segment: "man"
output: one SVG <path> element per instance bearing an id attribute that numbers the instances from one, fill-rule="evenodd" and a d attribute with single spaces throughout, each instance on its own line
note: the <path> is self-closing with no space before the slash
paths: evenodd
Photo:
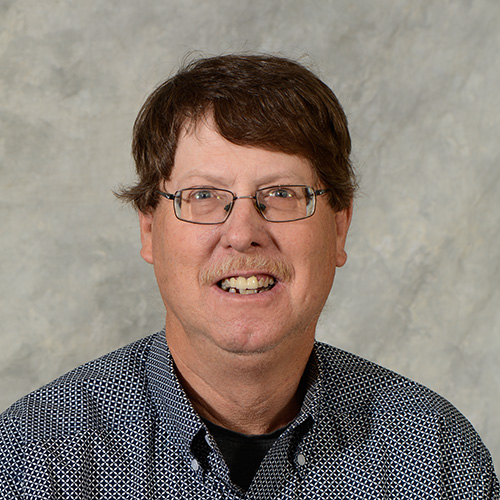
<path id="1" fill-rule="evenodd" d="M 229 55 L 196 61 L 159 87 L 147 100 L 135 123 L 133 146 L 139 182 L 118 195 L 134 204 L 139 213 L 143 258 L 153 266 L 166 310 L 165 330 L 77 369 L 16 403 L 2 416 L 0 481 L 4 498 L 221 499 L 499 498 L 499 487 L 488 452 L 467 420 L 443 399 L 423 387 L 374 364 L 314 340 L 316 323 L 332 286 L 335 270 L 346 262 L 345 246 L 356 183 L 349 159 L 350 141 L 345 114 L 331 90 L 304 67 L 285 58 Z"/>

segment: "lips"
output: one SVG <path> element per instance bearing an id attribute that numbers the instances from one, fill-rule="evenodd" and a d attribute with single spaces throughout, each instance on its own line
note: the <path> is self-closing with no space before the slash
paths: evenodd
<path id="1" fill-rule="evenodd" d="M 269 275 L 253 275 L 247 278 L 243 276 L 234 276 L 229 278 L 225 278 L 218 282 L 218 286 L 223 290 L 229 293 L 238 293 L 244 295 L 260 293 L 270 290 L 275 285 L 276 281 L 274 277 Z"/>

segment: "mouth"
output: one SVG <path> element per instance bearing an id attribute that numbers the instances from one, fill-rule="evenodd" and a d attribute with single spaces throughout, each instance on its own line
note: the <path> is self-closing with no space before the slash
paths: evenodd
<path id="1" fill-rule="evenodd" d="M 222 279 L 217 284 L 220 289 L 228 293 L 235 293 L 243 295 L 262 293 L 272 289 L 275 285 L 276 281 L 274 277 L 269 275 L 253 275 L 247 278 L 243 276 L 234 276 Z"/>

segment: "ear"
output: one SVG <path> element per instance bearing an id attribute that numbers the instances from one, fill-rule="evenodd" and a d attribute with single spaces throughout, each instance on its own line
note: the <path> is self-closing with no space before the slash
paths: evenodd
<path id="1" fill-rule="evenodd" d="M 353 210 L 353 206 L 352 201 L 348 208 L 338 212 L 335 214 L 335 218 L 337 238 L 337 258 L 336 267 L 342 267 L 346 263 L 347 259 L 347 254 L 345 248 L 346 241 L 347 235 L 352 218 Z"/>
<path id="2" fill-rule="evenodd" d="M 140 253 L 143 259 L 149 264 L 153 264 L 153 222 L 154 216 L 153 212 L 146 213 L 142 212 L 138 212 L 139 219 L 141 238 L 141 245 L 142 245 Z"/>

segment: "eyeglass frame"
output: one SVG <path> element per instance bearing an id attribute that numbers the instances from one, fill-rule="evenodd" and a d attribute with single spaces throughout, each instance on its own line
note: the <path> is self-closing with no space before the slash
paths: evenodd
<path id="1" fill-rule="evenodd" d="M 256 190 L 254 196 L 237 196 L 232 191 L 221 188 L 204 188 L 207 189 L 212 189 L 229 193 L 232 197 L 231 201 L 224 220 L 217 222 L 199 222 L 181 218 L 177 213 L 177 203 L 173 204 L 174 213 L 177 219 L 183 222 L 202 225 L 212 225 L 223 224 L 229 217 L 234 206 L 235 201 L 239 199 L 252 199 L 255 201 L 254 205 L 258 213 L 268 222 L 275 223 L 292 222 L 309 218 L 309 217 L 313 216 L 316 210 L 316 203 L 317 197 L 331 191 L 331 189 L 319 189 L 315 190 L 313 187 L 305 185 L 277 185 L 261 188 Z M 285 187 L 303 188 L 307 189 L 313 197 L 313 209 L 311 213 L 303 217 L 279 221 L 270 220 L 266 218 L 257 201 L 257 194 L 258 192 L 274 188 L 287 188 Z M 178 190 L 174 193 L 169 193 L 158 190 L 155 192 L 169 200 L 174 201 L 182 196 L 182 192 L 199 189 L 203 189 L 203 187 L 195 187 L 189 188 L 185 188 Z"/>

